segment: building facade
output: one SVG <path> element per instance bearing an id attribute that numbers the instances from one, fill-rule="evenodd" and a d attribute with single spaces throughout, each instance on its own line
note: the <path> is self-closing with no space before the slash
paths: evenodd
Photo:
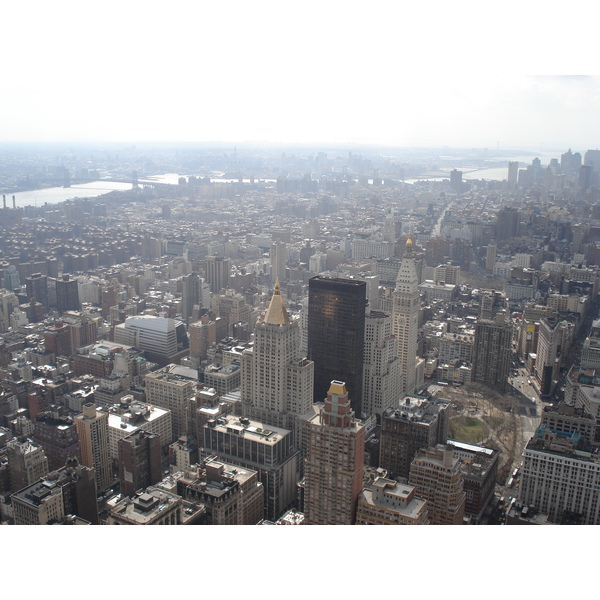
<path id="1" fill-rule="evenodd" d="M 411 465 L 410 474 L 408 483 L 416 488 L 416 496 L 427 500 L 430 523 L 434 525 L 462 525 L 465 511 L 466 497 L 464 490 L 464 482 L 459 459 L 454 456 L 453 448 L 439 443 L 436 447 L 422 450 L 418 453 Z"/>
<path id="2" fill-rule="evenodd" d="M 325 398 L 332 380 L 343 380 L 349 392 L 353 410 L 358 416 L 362 415 L 363 374 L 366 297 L 366 285 L 365 281 L 317 276 L 309 280 L 308 357 L 314 364 L 314 400 L 319 401 Z"/>
<path id="3" fill-rule="evenodd" d="M 112 479 L 109 455 L 108 420 L 108 413 L 98 409 L 94 403 L 88 403 L 83 406 L 83 413 L 75 417 L 75 422 L 80 444 L 82 464 L 89 468 L 93 468 L 95 472 L 96 486 L 99 492 L 103 491 L 111 485 Z"/>
<path id="4" fill-rule="evenodd" d="M 418 318 L 420 305 L 419 296 L 419 283 L 413 253 L 412 240 L 408 237 L 402 262 L 396 280 L 396 284 L 393 294 L 393 303 L 392 307 L 393 327 L 392 333 L 396 337 L 397 345 L 397 354 L 400 360 L 402 383 L 401 394 L 414 394 L 417 383 L 417 352 Z"/>
<path id="5" fill-rule="evenodd" d="M 362 422 L 355 419 L 355 413 L 351 406 L 348 392 L 343 382 L 334 380 L 330 384 L 326 400 L 319 413 L 308 422 L 308 441 L 304 487 L 305 498 L 304 503 L 306 523 L 326 525 L 341 524 L 355 524 L 358 497 L 363 487 L 365 432 L 365 427 Z"/>

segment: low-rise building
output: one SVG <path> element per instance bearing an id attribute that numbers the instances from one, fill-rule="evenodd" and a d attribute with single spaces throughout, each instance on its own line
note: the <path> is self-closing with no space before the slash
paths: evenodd
<path id="1" fill-rule="evenodd" d="M 415 497 L 415 487 L 378 476 L 369 487 L 364 488 L 359 496 L 355 525 L 424 525 L 429 524 L 428 517 L 427 504 L 425 500 Z"/>
<path id="2" fill-rule="evenodd" d="M 200 464 L 192 466 L 184 471 L 177 480 L 178 493 L 187 500 L 204 505 L 206 524 L 219 525 L 255 525 L 262 519 L 264 510 L 264 493 L 263 486 L 259 481 L 257 471 L 225 463 L 211 456 Z"/>
<path id="3" fill-rule="evenodd" d="M 76 515 L 93 524 L 99 524 L 96 496 L 96 486 L 94 470 L 78 464 L 77 460 L 69 459 L 68 465 L 51 473 L 42 479 L 18 491 L 11 496 L 14 516 L 14 524 L 19 525 L 30 525 L 47 524 L 58 521 L 67 515 Z"/>
<path id="4" fill-rule="evenodd" d="M 107 525 L 182 525 L 182 498 L 177 495 L 152 486 L 131 497 L 124 497 L 108 508 Z"/>

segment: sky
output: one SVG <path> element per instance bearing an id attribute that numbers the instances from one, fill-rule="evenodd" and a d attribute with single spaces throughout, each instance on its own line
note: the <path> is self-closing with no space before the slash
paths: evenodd
<path id="1" fill-rule="evenodd" d="M 590 75 L 585 40 L 590 40 L 590 51 L 596 37 L 592 19 L 585 19 L 585 1 L 571 19 L 564 11 L 550 11 L 543 1 L 486 3 L 464 0 L 410 4 L 385 0 L 357 1 L 222 0 L 218 2 L 172 0 L 168 3 L 113 0 L 83 2 L 34 0 L 4 6 L 0 84 L 0 141 L 238 142 L 371 144 L 395 146 L 434 146 L 587 150 L 600 146 L 600 77 Z"/>

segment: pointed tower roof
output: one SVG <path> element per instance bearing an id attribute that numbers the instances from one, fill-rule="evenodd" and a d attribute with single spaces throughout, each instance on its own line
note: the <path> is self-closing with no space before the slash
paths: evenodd
<path id="1" fill-rule="evenodd" d="M 406 243 L 403 259 L 396 279 L 396 290 L 405 284 L 418 285 L 418 280 L 413 252 L 412 234 L 410 233 Z"/>
<path id="2" fill-rule="evenodd" d="M 263 322 L 276 325 L 281 325 L 290 323 L 290 319 L 281 294 L 279 281 L 277 280 L 275 286 L 273 295 L 265 316 Z"/>

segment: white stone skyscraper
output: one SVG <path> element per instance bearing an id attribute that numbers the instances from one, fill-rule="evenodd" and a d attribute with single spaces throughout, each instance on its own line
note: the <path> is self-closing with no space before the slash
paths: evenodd
<path id="1" fill-rule="evenodd" d="M 396 337 L 401 369 L 402 388 L 401 394 L 413 393 L 417 384 L 417 345 L 419 302 L 418 278 L 413 254 L 412 241 L 410 236 L 407 241 L 403 259 L 396 281 L 396 285 L 393 295 L 392 320 L 393 325 L 392 332 Z"/>
<path id="2" fill-rule="evenodd" d="M 262 319 L 258 321 L 255 327 L 253 348 L 243 351 L 241 366 L 241 397 L 246 415 L 255 420 L 263 421 L 268 424 L 293 430 L 295 447 L 302 447 L 301 425 L 296 417 L 303 415 L 306 419 L 313 414 L 314 363 L 300 354 L 301 334 L 298 321 L 290 318 L 277 282 L 267 311 Z"/>
<path id="3" fill-rule="evenodd" d="M 400 361 L 397 355 L 397 345 L 396 340 L 392 333 L 392 319 L 389 314 L 378 311 L 372 311 L 365 316 L 365 335 L 363 381 L 363 413 L 367 415 L 378 414 L 380 417 L 387 408 L 396 406 L 401 394 L 401 374 Z"/>

